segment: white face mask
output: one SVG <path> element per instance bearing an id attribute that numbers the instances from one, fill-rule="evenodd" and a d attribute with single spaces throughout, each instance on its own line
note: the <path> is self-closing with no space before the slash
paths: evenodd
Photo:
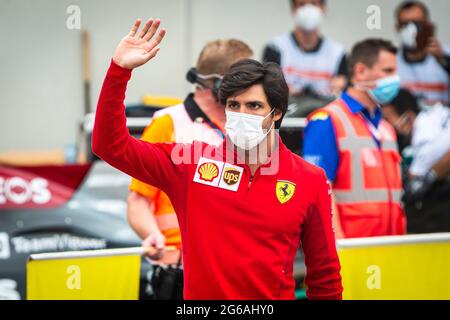
<path id="1" fill-rule="evenodd" d="M 310 4 L 306 4 L 296 10 L 295 17 L 294 17 L 296 25 L 302 29 L 309 32 L 313 31 L 319 28 L 322 22 L 323 18 L 323 11 L 317 6 Z"/>
<path id="2" fill-rule="evenodd" d="M 417 40 L 416 40 L 418 32 L 418 29 L 415 23 L 408 23 L 408 24 L 401 28 L 399 35 L 402 43 L 406 48 L 411 49 L 415 49 L 417 46 Z"/>
<path id="3" fill-rule="evenodd" d="M 265 119 L 271 115 L 275 109 L 265 117 L 236 112 L 226 111 L 227 120 L 225 126 L 226 131 L 234 145 L 245 150 L 250 150 L 259 145 L 273 128 L 273 124 L 265 133 L 262 126 Z"/>

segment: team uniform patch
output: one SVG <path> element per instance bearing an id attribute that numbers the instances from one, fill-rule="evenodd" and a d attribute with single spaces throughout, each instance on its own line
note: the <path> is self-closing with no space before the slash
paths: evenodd
<path id="1" fill-rule="evenodd" d="M 224 167 L 222 178 L 221 178 L 219 186 L 220 188 L 232 191 L 237 191 L 239 187 L 242 176 L 243 170 L 243 168 L 229 164 L 226 163 Z"/>
<path id="2" fill-rule="evenodd" d="M 296 185 L 293 183 L 288 181 L 280 180 L 278 180 L 276 186 L 276 194 L 278 201 L 282 204 L 284 204 L 288 202 L 292 198 L 294 194 L 296 189 Z"/>
<path id="3" fill-rule="evenodd" d="M 318 112 L 311 116 L 310 121 L 314 121 L 321 120 L 323 121 L 328 119 L 329 118 L 329 114 L 325 112 Z"/>
<path id="4" fill-rule="evenodd" d="M 198 172 L 200 176 L 200 179 L 204 181 L 211 182 L 216 178 L 217 178 L 219 174 L 219 170 L 218 166 L 214 163 L 208 162 L 209 163 L 205 163 L 199 167 Z"/>
<path id="5" fill-rule="evenodd" d="M 238 166 L 218 161 L 208 159 L 204 158 L 201 158 L 198 164 L 194 177 L 194 182 L 236 192 L 238 189 L 242 178 L 243 168 Z"/>

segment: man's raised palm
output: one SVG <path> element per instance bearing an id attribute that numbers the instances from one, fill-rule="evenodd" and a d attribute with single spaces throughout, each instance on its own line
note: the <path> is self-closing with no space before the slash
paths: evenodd
<path id="1" fill-rule="evenodd" d="M 164 28 L 158 31 L 160 24 L 160 19 L 152 20 L 154 19 L 149 19 L 142 29 L 140 33 L 137 32 L 141 23 L 141 19 L 137 19 L 129 34 L 123 38 L 117 47 L 114 54 L 113 59 L 115 63 L 124 68 L 133 69 L 144 64 L 156 56 L 159 50 L 158 46 L 164 37 L 166 32 Z"/>

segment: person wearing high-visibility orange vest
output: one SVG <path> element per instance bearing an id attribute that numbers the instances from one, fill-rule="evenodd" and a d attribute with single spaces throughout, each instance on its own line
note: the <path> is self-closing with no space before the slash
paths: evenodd
<path id="1" fill-rule="evenodd" d="M 210 42 L 201 50 L 195 70 L 191 69 L 190 74 L 194 73 L 196 88 L 194 93 L 189 94 L 182 104 L 166 108 L 156 112 L 151 122 L 145 130 L 141 139 L 148 142 L 155 143 L 173 142 L 182 143 L 191 143 L 195 140 L 217 145 L 221 144 L 224 138 L 223 129 L 225 118 L 224 106 L 219 103 L 215 87 L 216 81 L 220 81 L 220 76 L 225 73 L 232 64 L 242 59 L 251 57 L 253 52 L 248 45 L 239 40 L 233 39 L 224 39 Z M 162 249 L 166 246 L 176 247 L 178 250 L 166 251 L 161 250 L 150 256 L 151 259 L 165 265 L 175 265 L 180 261 L 181 237 L 175 210 L 166 194 L 160 190 L 136 179 L 132 179 L 128 201 L 128 219 L 131 226 L 144 241 L 144 246 L 153 246 Z"/>
<path id="2" fill-rule="evenodd" d="M 352 238 L 406 234 L 406 222 L 401 202 L 402 184 L 400 166 L 401 157 L 398 152 L 395 130 L 387 121 L 383 120 L 380 106 L 390 102 L 400 91 L 400 81 L 397 74 L 396 49 L 390 42 L 380 39 L 367 39 L 356 44 L 352 50 L 349 62 L 349 70 L 352 86 L 335 101 L 327 106 L 312 113 L 308 118 L 308 124 L 305 130 L 304 153 L 305 159 L 325 169 L 328 179 L 332 182 L 334 198 L 334 225 L 337 237 Z"/>

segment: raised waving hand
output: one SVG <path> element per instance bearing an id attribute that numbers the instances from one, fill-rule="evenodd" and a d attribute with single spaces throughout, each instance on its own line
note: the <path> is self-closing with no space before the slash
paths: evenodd
<path id="1" fill-rule="evenodd" d="M 141 24 L 141 19 L 136 20 L 129 34 L 122 39 L 117 47 L 113 56 L 114 62 L 120 66 L 127 69 L 133 69 L 146 63 L 150 60 L 155 57 L 160 49 L 159 45 L 166 34 L 166 30 L 162 28 L 159 30 L 161 20 L 150 18 L 145 24 L 141 31 L 139 33 L 138 31 Z"/>

